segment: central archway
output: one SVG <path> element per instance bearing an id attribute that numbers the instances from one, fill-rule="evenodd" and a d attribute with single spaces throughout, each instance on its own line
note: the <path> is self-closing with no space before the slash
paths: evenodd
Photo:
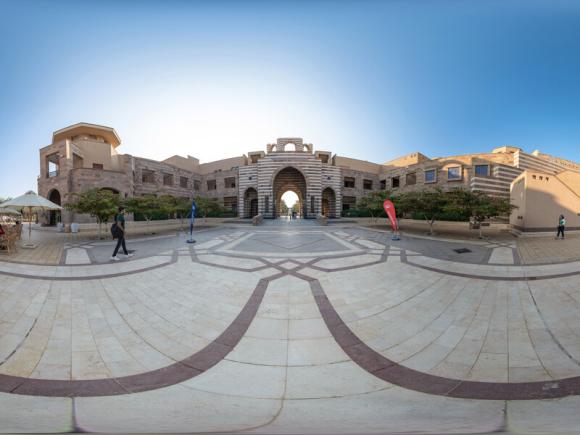
<path id="1" fill-rule="evenodd" d="M 275 218 L 279 217 L 280 211 L 279 206 L 280 208 L 282 194 L 288 191 L 296 193 L 299 202 L 302 207 L 302 217 L 308 218 L 306 196 L 306 180 L 303 174 L 297 169 L 293 167 L 285 167 L 276 174 L 273 181 L 273 194 L 275 202 L 273 213 L 273 217 Z"/>

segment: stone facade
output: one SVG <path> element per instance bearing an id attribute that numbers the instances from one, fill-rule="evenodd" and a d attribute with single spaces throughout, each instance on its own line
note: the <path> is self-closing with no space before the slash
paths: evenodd
<path id="1" fill-rule="evenodd" d="M 290 189 L 298 195 L 301 213 L 304 218 L 314 218 L 320 214 L 333 218 L 340 217 L 342 212 L 354 207 L 357 201 L 372 191 L 389 189 L 394 193 L 431 188 L 451 189 L 458 188 L 483 191 L 491 195 L 509 197 L 515 180 L 528 170 L 554 175 L 565 171 L 580 172 L 580 166 L 573 162 L 537 152 L 529 154 L 517 147 L 503 146 L 486 153 L 434 158 L 415 152 L 381 164 L 335 155 L 328 151 L 315 150 L 312 144 L 304 143 L 301 138 L 280 138 L 274 143 L 266 144 L 266 151 L 256 151 L 240 156 L 202 164 L 194 157 L 173 156 L 163 161 L 157 161 L 116 152 L 121 141 L 113 128 L 81 123 L 54 132 L 52 144 L 40 149 L 40 172 L 38 188 L 40 194 L 59 203 L 66 203 L 72 194 L 96 187 L 110 189 L 126 197 L 148 194 L 168 194 L 178 197 L 191 198 L 198 196 L 217 198 L 223 206 L 229 208 L 242 218 L 250 218 L 259 213 L 266 219 L 280 216 L 281 195 Z M 88 216 L 79 216 L 63 211 L 61 220 L 66 223 L 90 221 Z M 46 223 L 54 223 L 58 217 L 52 215 L 43 217 Z M 519 213 L 517 220 L 521 225 L 523 218 Z"/>

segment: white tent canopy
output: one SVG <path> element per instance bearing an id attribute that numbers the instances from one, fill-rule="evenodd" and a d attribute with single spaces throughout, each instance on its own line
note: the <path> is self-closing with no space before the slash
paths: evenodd
<path id="1" fill-rule="evenodd" d="M 18 197 L 11 199 L 0 204 L 0 208 L 10 208 L 25 213 L 32 214 L 40 211 L 53 210 L 61 210 L 62 208 L 58 205 L 39 195 L 32 191 L 28 191 L 27 193 Z M 29 220 L 29 240 L 26 246 L 31 247 L 35 246 L 30 242 L 31 236 L 31 223 Z"/>
<path id="2" fill-rule="evenodd" d="M 21 212 L 12 208 L 5 207 L 1 207 L 0 205 L 0 215 L 21 215 Z"/>

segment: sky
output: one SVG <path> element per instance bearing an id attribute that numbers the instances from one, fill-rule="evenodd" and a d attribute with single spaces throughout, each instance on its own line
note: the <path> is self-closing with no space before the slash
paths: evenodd
<path id="1" fill-rule="evenodd" d="M 263 149 L 279 137 L 301 137 L 316 149 L 379 163 L 417 150 L 431 157 L 489 151 L 495 146 L 512 145 L 531 151 L 536 149 L 580 162 L 580 0 L 520 0 L 244 1 L 159 1 L 117 0 L 52 1 L 0 0 L 0 193 L 0 197 L 15 196 L 35 188 L 39 169 L 38 148 L 50 144 L 53 131 L 82 121 L 114 127 L 122 140 L 119 152 L 160 160 L 175 154 L 192 155 L 205 162 Z"/>

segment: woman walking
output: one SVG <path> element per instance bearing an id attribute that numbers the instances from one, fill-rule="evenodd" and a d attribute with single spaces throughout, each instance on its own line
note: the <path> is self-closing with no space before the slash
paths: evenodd
<path id="1" fill-rule="evenodd" d="M 564 239 L 564 234 L 566 222 L 564 215 L 560 215 L 558 223 L 556 240 L 557 239 L 558 239 L 561 233 L 561 238 Z"/>

